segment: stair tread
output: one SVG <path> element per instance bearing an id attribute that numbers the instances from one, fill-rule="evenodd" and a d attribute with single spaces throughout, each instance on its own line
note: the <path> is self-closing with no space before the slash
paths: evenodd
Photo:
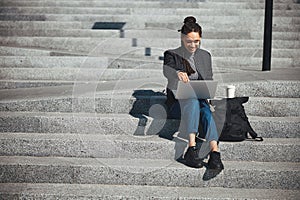
<path id="1" fill-rule="evenodd" d="M 180 198 L 191 199 L 227 199 L 292 199 L 298 199 L 300 194 L 299 190 L 259 189 L 250 189 L 228 188 L 215 187 L 209 188 L 185 187 L 150 186 L 144 185 L 145 186 L 133 185 L 114 185 L 92 184 L 57 184 L 43 183 L 45 184 L 37 183 L 0 183 L 0 194 L 4 195 L 7 194 L 17 194 L 23 197 L 30 196 L 36 197 L 40 196 L 47 197 L 55 196 L 61 199 L 77 196 L 82 198 L 85 197 L 105 197 L 105 199 L 113 199 L 122 197 L 128 199 L 134 198 L 143 199 L 176 199 Z"/>
<path id="2" fill-rule="evenodd" d="M 198 170 L 196 169 L 192 169 L 174 160 L 152 159 L 121 158 L 89 158 L 67 157 L 41 157 L 19 156 L 0 156 L 0 165 L 23 165 L 40 166 L 44 165 L 59 166 L 78 166 L 103 167 L 107 167 L 107 166 L 119 169 L 126 169 L 130 170 L 134 168 L 133 172 L 135 173 L 144 172 L 148 170 L 157 169 L 167 166 L 171 169 L 174 168 L 181 169 L 185 169 Z M 246 170 L 261 171 L 259 170 L 268 171 L 300 171 L 300 167 L 298 163 L 288 162 L 264 162 L 242 161 L 224 161 L 225 170 Z M 200 170 L 201 171 L 205 170 L 202 167 Z"/>
<path id="3" fill-rule="evenodd" d="M 103 141 L 103 140 L 119 142 L 125 141 L 126 142 L 131 141 L 145 143 L 155 143 L 174 144 L 175 140 L 173 141 L 158 137 L 157 135 L 148 135 L 143 136 L 127 135 L 108 135 L 110 134 L 105 135 L 92 133 L 88 134 L 83 134 L 61 133 L 53 133 L 49 134 L 41 133 L 30 133 L 12 132 L 0 133 L 0 139 L 17 139 L 46 140 L 55 140 L 88 141 Z M 253 146 L 268 145 L 300 145 L 300 138 L 264 138 L 263 142 L 250 141 L 238 142 L 221 142 L 221 146 L 226 145 L 245 145 L 245 146 L 249 145 Z M 179 139 L 175 142 L 181 142 Z M 184 143 L 187 141 L 181 141 Z"/>
<path id="4" fill-rule="evenodd" d="M 95 98 L 107 98 L 112 96 L 116 99 L 127 99 L 135 92 L 131 89 L 136 89 L 137 85 L 132 85 L 132 83 L 140 84 L 145 83 L 146 79 L 150 81 L 153 80 L 152 83 L 156 82 L 157 83 L 165 82 L 165 80 L 161 78 L 155 78 L 148 78 L 129 80 L 123 80 L 107 82 L 108 81 L 81 81 L 82 84 L 78 84 L 75 89 L 79 89 L 80 86 L 86 87 L 88 90 L 81 91 L 82 94 L 74 94 L 74 86 L 55 86 L 36 88 L 28 88 L 6 89 L 0 90 L 0 102 L 11 102 L 20 100 L 27 101 L 33 100 L 52 99 L 75 98 Z M 89 86 L 89 83 L 99 84 L 111 83 L 115 86 L 114 90 L 115 90 L 120 92 L 115 92 L 101 93 L 97 95 L 97 91 L 93 90 L 91 91 L 93 84 Z M 283 101 L 287 102 L 290 101 L 299 101 L 297 97 L 282 98 L 280 97 L 250 97 L 250 100 L 262 100 Z M 165 99 L 166 97 L 162 95 L 159 95 L 154 98 L 159 99 Z M 134 88 L 126 88 L 126 83 Z M 146 96 L 139 95 L 144 98 L 150 98 L 150 95 Z M 159 88 L 164 88 L 166 85 L 160 85 Z M 130 93 L 124 93 L 124 91 L 120 91 L 118 90 L 124 90 Z M 148 90 L 145 88 L 140 88 L 143 90 Z M 93 95 L 89 97 L 88 93 Z M 87 94 L 86 96 L 82 96 L 83 94 Z M 123 85 L 121 87 L 120 81 Z M 156 92 L 161 92 L 160 90 Z"/>
<path id="5" fill-rule="evenodd" d="M 0 111 L 0 116 L 3 117 L 20 117 L 24 116 L 33 117 L 72 117 L 76 118 L 79 117 L 98 118 L 98 117 L 103 119 L 106 118 L 118 118 L 132 120 L 133 118 L 137 118 L 137 117 L 130 115 L 132 114 L 124 113 L 120 113 L 116 114 L 110 113 L 97 113 L 91 112 L 93 113 L 83 112 L 71 112 L 73 113 L 65 112 L 43 112 L 23 111 L 16 112 L 6 111 Z M 281 117 L 277 117 L 257 116 L 249 115 L 248 117 L 251 122 L 252 120 L 259 121 L 264 121 L 262 120 L 271 121 L 280 121 L 284 120 L 297 122 L 300 120 L 300 116 Z M 153 117 L 147 116 L 142 116 L 140 117 L 152 119 L 151 118 Z M 172 120 L 177 121 L 176 119 L 169 119 L 167 120 Z"/>

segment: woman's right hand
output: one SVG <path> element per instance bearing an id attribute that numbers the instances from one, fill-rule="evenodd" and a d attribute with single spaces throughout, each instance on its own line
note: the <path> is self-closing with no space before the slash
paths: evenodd
<path id="1" fill-rule="evenodd" d="M 188 76 L 186 72 L 178 72 L 177 74 L 180 81 L 184 81 L 182 82 L 186 83 L 190 81 Z"/>

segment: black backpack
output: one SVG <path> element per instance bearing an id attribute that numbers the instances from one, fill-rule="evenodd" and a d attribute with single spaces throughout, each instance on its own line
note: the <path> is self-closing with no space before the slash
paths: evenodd
<path id="1" fill-rule="evenodd" d="M 249 140 L 263 141 L 263 137 L 258 137 L 256 132 L 254 131 L 249 122 L 244 109 L 243 103 L 246 103 L 249 99 L 249 97 L 236 97 L 234 98 L 230 98 L 219 100 L 212 100 L 211 103 L 216 111 L 213 112 L 213 116 L 220 136 L 218 141 L 238 141 Z M 251 138 L 249 138 L 248 133 L 250 134 Z"/>

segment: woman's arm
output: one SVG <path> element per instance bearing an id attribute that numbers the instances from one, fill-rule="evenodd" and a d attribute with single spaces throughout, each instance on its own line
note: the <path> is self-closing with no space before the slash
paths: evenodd
<path id="1" fill-rule="evenodd" d="M 177 72 L 181 70 L 176 64 L 175 57 L 176 56 L 169 51 L 165 51 L 167 52 L 164 52 L 164 57 L 163 72 L 164 76 L 168 79 L 178 79 Z"/>
<path id="2" fill-rule="evenodd" d="M 164 54 L 164 59 L 163 72 L 164 76 L 168 79 L 175 79 L 180 80 L 184 82 L 188 82 L 189 80 L 187 73 L 183 71 L 181 67 L 179 65 L 178 67 L 178 62 L 176 63 L 175 55 L 169 51 L 166 51 Z"/>

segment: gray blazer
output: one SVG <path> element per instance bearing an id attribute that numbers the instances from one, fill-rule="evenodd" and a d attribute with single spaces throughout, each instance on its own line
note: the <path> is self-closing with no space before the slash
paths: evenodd
<path id="1" fill-rule="evenodd" d="M 180 71 L 186 72 L 186 70 L 183 62 L 184 58 L 185 60 L 192 54 L 186 50 L 183 46 L 179 47 L 180 48 L 165 51 L 164 53 L 164 57 L 163 72 L 164 76 L 166 77 L 168 81 L 167 88 L 167 105 L 170 106 L 176 101 L 177 101 L 174 96 L 172 91 L 170 90 L 176 90 L 177 88 L 178 83 L 179 79 L 178 80 L 177 72 Z M 201 49 L 197 49 L 195 53 L 194 54 L 195 66 L 199 76 L 197 80 L 213 80 L 212 65 L 211 56 L 209 52 L 205 50 Z"/>

